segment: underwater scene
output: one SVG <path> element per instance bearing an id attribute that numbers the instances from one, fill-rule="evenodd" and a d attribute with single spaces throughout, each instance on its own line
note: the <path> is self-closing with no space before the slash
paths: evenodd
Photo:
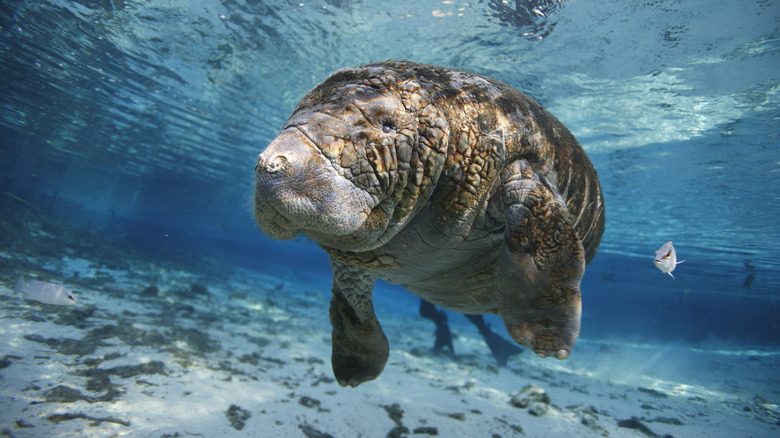
<path id="1" fill-rule="evenodd" d="M 778 437 L 780 431 L 780 4 L 772 0 L 472 0 L 63 0 L 37 1 L 7 0 L 0 7 L 0 433 L 3 437 Z"/>

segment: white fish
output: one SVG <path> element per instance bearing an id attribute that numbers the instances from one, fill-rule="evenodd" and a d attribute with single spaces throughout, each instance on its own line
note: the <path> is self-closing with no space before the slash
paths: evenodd
<path id="1" fill-rule="evenodd" d="M 25 293 L 26 297 L 44 303 L 58 305 L 73 305 L 78 303 L 78 301 L 72 292 L 61 285 L 33 280 L 27 283 L 21 275 L 15 284 L 15 294 Z"/>
<path id="2" fill-rule="evenodd" d="M 664 244 L 655 252 L 654 263 L 657 268 L 663 272 L 668 274 L 674 278 L 672 272 L 676 267 L 676 265 L 684 262 L 684 260 L 678 262 L 676 256 L 676 252 L 671 240 Z"/>

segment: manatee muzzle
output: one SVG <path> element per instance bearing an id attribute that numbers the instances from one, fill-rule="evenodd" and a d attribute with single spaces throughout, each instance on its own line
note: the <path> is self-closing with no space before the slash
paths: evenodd
<path id="1" fill-rule="evenodd" d="M 366 204 L 366 194 L 336 172 L 315 144 L 297 127 L 289 127 L 281 132 L 259 157 L 256 165 L 255 200 L 255 217 L 259 227 L 270 236 L 279 239 L 290 239 L 302 232 L 318 240 L 315 236 L 344 236 L 356 231 L 363 225 L 370 209 Z"/>

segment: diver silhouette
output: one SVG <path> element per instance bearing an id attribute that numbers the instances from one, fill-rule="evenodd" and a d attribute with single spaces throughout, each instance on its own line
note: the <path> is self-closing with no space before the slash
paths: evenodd
<path id="1" fill-rule="evenodd" d="M 474 324 L 478 329 L 498 363 L 502 366 L 506 365 L 509 357 L 515 355 L 522 353 L 522 349 L 493 332 L 488 324 L 486 324 L 482 315 L 475 315 L 465 314 L 466 318 Z M 421 299 L 419 312 L 422 317 L 432 320 L 436 324 L 434 350 L 443 350 L 448 349 L 454 354 L 454 350 L 451 334 L 447 321 L 447 314 L 442 310 L 437 309 L 435 305 L 425 300 Z"/>

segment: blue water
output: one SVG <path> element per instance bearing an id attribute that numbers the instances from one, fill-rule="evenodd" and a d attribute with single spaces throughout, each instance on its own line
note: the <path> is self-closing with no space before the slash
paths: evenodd
<path id="1" fill-rule="evenodd" d="M 255 158 L 274 137 L 298 100 L 337 68 L 399 58 L 447 66 L 493 77 L 514 86 L 540 102 L 575 134 L 598 170 L 606 201 L 607 225 L 600 249 L 583 280 L 583 338 L 755 347 L 775 350 L 780 344 L 780 6 L 776 1 L 702 0 L 680 1 L 533 1 L 187 0 L 133 1 L 127 0 L 35 1 L 7 0 L 0 7 L 0 220 L 8 221 L 31 205 L 46 220 L 91 233 L 113 248 L 140 251 L 197 265 L 201 259 L 270 272 L 279 264 L 323 280 L 322 291 L 330 288 L 327 256 L 310 241 L 276 242 L 262 235 L 253 222 L 250 204 Z M 393 285 L 380 284 L 376 299 L 384 309 L 414 314 L 416 299 Z M 672 279 L 652 266 L 653 251 L 671 238 L 683 260 Z M 3 282 L 11 285 L 14 273 L 4 273 Z"/>

